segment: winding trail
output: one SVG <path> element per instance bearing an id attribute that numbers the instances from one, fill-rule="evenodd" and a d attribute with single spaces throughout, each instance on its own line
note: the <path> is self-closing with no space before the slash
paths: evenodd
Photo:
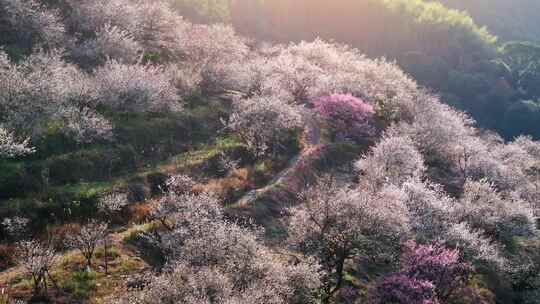
<path id="1" fill-rule="evenodd" d="M 288 166 L 279 173 L 264 187 L 250 191 L 235 203 L 233 207 L 236 208 L 246 209 L 253 205 L 257 200 L 274 190 L 276 185 L 286 185 L 289 181 L 294 179 L 297 173 L 298 168 L 308 160 L 312 158 L 321 148 L 325 146 L 321 141 L 321 128 L 319 122 L 309 109 L 303 109 L 301 114 L 305 124 L 305 128 L 303 134 L 303 146 L 301 152 L 296 156 L 290 160 Z"/>

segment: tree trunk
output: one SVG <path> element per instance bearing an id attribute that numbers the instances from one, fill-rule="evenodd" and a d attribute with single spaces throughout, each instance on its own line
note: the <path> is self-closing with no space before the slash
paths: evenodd
<path id="1" fill-rule="evenodd" d="M 104 243 L 104 253 L 105 271 L 105 275 L 108 275 L 108 242 L 107 238 L 105 238 Z"/>
<path id="2" fill-rule="evenodd" d="M 329 304 L 331 299 L 336 292 L 342 287 L 343 281 L 343 277 L 344 265 L 347 257 L 347 253 L 343 253 L 339 258 L 336 265 L 336 283 L 334 287 L 325 295 L 322 301 L 323 304 Z"/>

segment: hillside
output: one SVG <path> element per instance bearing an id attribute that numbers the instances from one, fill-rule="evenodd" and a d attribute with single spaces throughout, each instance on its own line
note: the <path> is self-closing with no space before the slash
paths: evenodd
<path id="1" fill-rule="evenodd" d="M 233 2 L 232 19 L 236 29 L 244 34 L 257 39 L 282 42 L 307 40 L 311 41 L 317 37 L 351 45 L 372 57 L 384 57 L 397 61 L 398 65 L 413 76 L 418 82 L 441 96 L 443 101 L 466 112 L 477 120 L 480 127 L 496 131 L 509 140 L 521 134 L 528 134 L 538 138 L 540 131 L 539 126 L 531 121 L 538 121 L 538 95 L 522 91 L 500 65 L 500 59 L 505 60 L 504 56 L 498 52 L 497 38 L 491 34 L 491 28 L 482 27 L 466 13 L 448 8 L 438 3 L 421 0 L 407 0 L 391 1 L 379 0 L 359 1 L 345 0 L 331 1 L 296 1 L 282 0 L 257 3 L 249 1 L 238 0 Z M 538 75 L 538 69 L 534 68 L 533 74 Z M 523 101 L 530 101 L 524 106 Z M 504 14 L 504 10 L 497 12 Z"/>
<path id="2" fill-rule="evenodd" d="M 273 24 L 261 10 L 243 21 L 247 36 L 274 25 L 285 44 L 261 43 L 244 37 L 231 26 L 214 23 L 223 11 L 209 1 L 193 6 L 190 1 L 132 0 L 0 0 L 0 303 L 42 303 L 347 304 L 352 303 L 387 304 L 537 303 L 540 289 L 540 177 L 540 143 L 525 135 L 506 141 L 496 133 L 480 128 L 475 120 L 417 82 L 431 80 L 403 70 L 402 48 L 440 59 L 453 67 L 447 73 L 473 73 L 487 59 L 508 74 L 508 90 L 521 93 L 518 101 L 534 109 L 534 101 L 525 102 L 525 97 L 535 97 L 534 74 L 528 70 L 537 61 L 535 44 L 508 44 L 498 50 L 494 37 L 464 14 L 420 1 L 368 1 L 370 22 L 391 17 L 406 22 L 398 34 L 386 35 L 383 21 L 371 27 L 379 42 L 365 49 L 312 37 L 311 41 L 292 41 L 291 21 L 314 34 L 318 19 L 285 19 Z M 295 16 L 310 5 L 274 8 L 275 12 Z M 331 6 L 319 18 L 337 17 Z M 343 22 L 354 19 L 355 11 L 342 16 Z M 409 63 L 408 70 L 425 68 L 419 63 Z M 183 10 L 195 20 L 194 24 L 181 16 Z M 473 74 L 491 80 L 492 74 Z M 334 38 L 330 26 L 326 39 Z"/>
<path id="3" fill-rule="evenodd" d="M 456 0 L 440 0 L 440 2 L 448 7 L 466 11 L 471 15 L 478 24 L 487 27 L 504 41 L 513 41 L 517 40 L 524 41 L 540 41 L 540 23 L 538 20 L 538 12 L 540 9 L 540 2 L 532 0 L 502 1 L 474 0 L 470 1 Z"/>

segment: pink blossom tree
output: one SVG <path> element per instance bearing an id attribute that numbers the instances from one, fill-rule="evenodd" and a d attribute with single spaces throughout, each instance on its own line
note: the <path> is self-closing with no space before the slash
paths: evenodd
<path id="1" fill-rule="evenodd" d="M 430 282 L 436 287 L 436 293 L 438 298 L 444 303 L 466 286 L 469 281 L 473 268 L 469 263 L 463 262 L 460 251 L 456 249 L 450 249 L 439 243 L 433 243 L 429 245 L 419 245 L 414 242 L 406 242 L 401 261 L 401 271 L 409 277 Z"/>
<path id="2" fill-rule="evenodd" d="M 323 97 L 316 99 L 313 103 L 315 110 L 326 122 L 330 126 L 334 139 L 342 140 L 345 139 L 359 140 L 363 138 L 374 134 L 374 128 L 370 123 L 374 113 L 374 108 L 370 105 L 359 99 L 351 95 L 339 94 L 332 95 Z"/>
<path id="3" fill-rule="evenodd" d="M 384 278 L 370 291 L 369 302 L 371 304 L 438 304 L 439 302 L 436 296 L 435 286 L 431 282 L 419 279 L 402 274 L 394 274 Z"/>
<path id="4" fill-rule="evenodd" d="M 426 304 L 447 303 L 451 299 L 459 298 L 466 288 L 473 270 L 471 265 L 463 261 L 459 250 L 447 248 L 438 242 L 426 245 L 419 245 L 412 241 L 404 243 L 403 253 L 401 259 L 401 268 L 399 272 L 389 275 L 378 282 L 370 291 L 370 303 L 393 303 L 400 304 L 411 303 Z"/>

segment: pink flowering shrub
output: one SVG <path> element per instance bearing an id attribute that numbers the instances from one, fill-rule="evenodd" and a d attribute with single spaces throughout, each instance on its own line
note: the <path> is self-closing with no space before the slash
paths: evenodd
<path id="1" fill-rule="evenodd" d="M 417 303 L 426 304 L 447 303 L 451 299 L 463 297 L 465 293 L 475 292 L 467 287 L 473 269 L 470 264 L 462 261 L 460 250 L 450 249 L 437 242 L 427 245 L 419 245 L 412 241 L 405 243 L 401 261 L 401 271 L 386 277 L 375 286 L 370 292 L 370 303 Z"/>
<path id="2" fill-rule="evenodd" d="M 385 278 L 379 283 L 375 287 L 372 291 L 369 301 L 370 304 L 429 304 L 435 304 L 439 303 L 435 294 L 435 287 L 431 282 L 410 277 L 403 274 L 394 274 Z"/>
<path id="3" fill-rule="evenodd" d="M 470 264 L 462 261 L 459 250 L 455 249 L 449 249 L 437 242 L 429 245 L 418 245 L 414 242 L 409 242 L 405 244 L 405 251 L 402 257 L 402 271 L 411 277 L 431 281 L 436 287 L 438 297 L 442 300 L 447 300 L 456 292 L 467 284 L 470 275 L 473 269 Z"/>
<path id="4" fill-rule="evenodd" d="M 374 128 L 370 125 L 370 121 L 374 113 L 374 108 L 370 105 L 359 99 L 351 95 L 345 94 L 333 94 L 333 95 L 322 97 L 314 101 L 314 106 L 317 113 L 330 125 L 333 137 L 338 140 L 349 139 L 357 140 L 363 137 L 368 136 L 373 134 Z"/>

